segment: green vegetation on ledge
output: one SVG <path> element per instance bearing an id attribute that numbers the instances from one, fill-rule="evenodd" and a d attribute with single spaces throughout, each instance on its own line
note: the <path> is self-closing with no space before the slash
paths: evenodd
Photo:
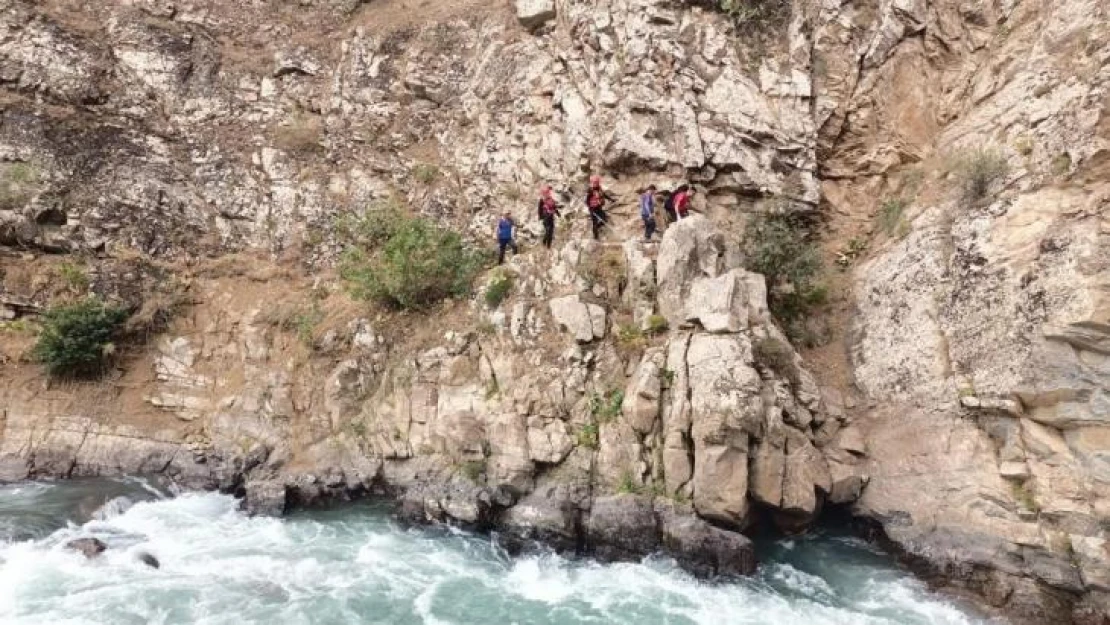
<path id="1" fill-rule="evenodd" d="M 121 308 L 106 304 L 95 298 L 89 298 L 76 303 L 56 306 L 46 311 L 41 320 L 42 329 L 32 353 L 36 360 L 44 364 L 51 375 L 62 376 L 88 376 L 100 373 L 108 359 L 115 351 L 115 343 L 128 316 L 126 311 Z"/>
<path id="2" fill-rule="evenodd" d="M 391 204 L 374 206 L 360 217 L 340 224 L 341 234 L 345 234 L 349 241 L 339 271 L 355 297 L 376 301 L 389 307 L 407 310 L 427 310 L 444 299 L 469 295 L 473 281 L 485 264 L 484 255 L 468 246 L 457 233 L 437 225 L 425 218 L 411 216 Z"/>
<path id="3" fill-rule="evenodd" d="M 824 304 L 827 298 L 827 289 L 820 281 L 822 264 L 819 251 L 806 224 L 798 216 L 782 213 L 755 216 L 749 223 L 745 231 L 744 248 L 748 269 L 766 276 L 769 291 L 768 296 L 770 309 L 793 340 L 802 339 L 805 334 L 805 321 L 813 309 Z"/>

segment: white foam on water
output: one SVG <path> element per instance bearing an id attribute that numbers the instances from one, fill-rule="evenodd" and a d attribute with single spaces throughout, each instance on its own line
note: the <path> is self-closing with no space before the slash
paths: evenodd
<path id="1" fill-rule="evenodd" d="M 832 600 L 836 597 L 836 591 L 821 577 L 802 571 L 787 563 L 775 563 L 768 566 L 768 576 L 795 591 L 805 596 L 817 599 Z"/>
<path id="2" fill-rule="evenodd" d="M 382 623 L 392 625 L 465 625 L 490 622 L 541 625 L 666 623 L 676 625 L 968 625 L 977 622 L 902 573 L 889 569 L 834 583 L 806 569 L 801 560 L 768 564 L 761 576 L 732 583 L 708 584 L 690 576 L 662 557 L 635 563 L 603 564 L 544 554 L 509 559 L 483 538 L 459 532 L 407 530 L 394 526 L 382 514 L 362 508 L 326 516 L 303 516 L 285 520 L 245 517 L 233 498 L 216 494 L 196 494 L 139 503 L 113 518 L 66 527 L 41 540 L 0 544 L 0 623 L 7 625 L 194 623 L 206 625 Z M 102 556 L 91 561 L 64 546 L 70 539 L 95 535 L 110 546 Z M 139 553 L 153 554 L 162 568 L 152 569 L 139 562 Z M 793 557 L 806 550 L 806 542 L 798 541 L 790 551 Z"/>

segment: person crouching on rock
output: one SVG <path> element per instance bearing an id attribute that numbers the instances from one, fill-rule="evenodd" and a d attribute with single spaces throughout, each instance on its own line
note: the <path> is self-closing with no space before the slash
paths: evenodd
<path id="1" fill-rule="evenodd" d="M 655 210 L 655 200 L 656 186 L 653 184 L 648 186 L 646 190 L 640 197 L 640 212 L 645 228 L 644 242 L 650 242 L 656 229 Z"/>
<path id="2" fill-rule="evenodd" d="M 561 215 L 560 208 L 554 199 L 552 187 L 549 185 L 544 185 L 541 190 L 541 195 L 538 205 L 538 215 L 543 224 L 544 230 L 543 241 L 543 245 L 550 249 L 553 243 L 553 239 L 555 226 L 555 218 Z"/>
<path id="3" fill-rule="evenodd" d="M 600 176 L 593 175 L 590 179 L 590 186 L 587 192 L 585 201 L 591 219 L 592 225 L 593 236 L 595 240 L 600 239 L 601 227 L 608 225 L 608 219 L 605 209 L 607 202 L 613 200 L 612 196 L 603 190 Z"/>
<path id="4" fill-rule="evenodd" d="M 516 244 L 513 239 L 514 230 L 516 226 L 510 211 L 506 211 L 498 223 L 496 232 L 497 236 L 499 249 L 498 262 L 499 265 L 503 264 L 506 250 L 507 248 L 511 249 L 515 255 L 519 252 Z"/>

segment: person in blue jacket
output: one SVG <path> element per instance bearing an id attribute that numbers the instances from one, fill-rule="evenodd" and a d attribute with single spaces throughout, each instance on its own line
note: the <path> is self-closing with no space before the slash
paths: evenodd
<path id="1" fill-rule="evenodd" d="M 499 265 L 503 264 L 506 250 L 508 248 L 512 250 L 515 255 L 519 252 L 516 244 L 513 239 L 513 236 L 516 225 L 513 219 L 510 211 L 506 211 L 498 223 L 496 232 L 499 250 L 498 261 Z"/>
<path id="2" fill-rule="evenodd" d="M 644 239 L 645 242 L 650 242 L 656 230 L 655 209 L 655 194 L 657 189 L 655 185 L 651 183 L 640 197 L 640 215 L 643 221 L 645 230 Z"/>

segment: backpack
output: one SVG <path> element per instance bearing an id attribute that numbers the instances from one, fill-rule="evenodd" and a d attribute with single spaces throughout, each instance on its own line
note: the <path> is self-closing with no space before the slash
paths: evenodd
<path id="1" fill-rule="evenodd" d="M 664 203 L 664 210 L 669 214 L 675 214 L 675 193 L 670 193 Z"/>
<path id="2" fill-rule="evenodd" d="M 599 189 L 590 189 L 587 194 L 587 200 L 586 198 L 587 207 L 591 210 L 597 210 L 603 207 L 605 200 L 602 191 Z"/>

